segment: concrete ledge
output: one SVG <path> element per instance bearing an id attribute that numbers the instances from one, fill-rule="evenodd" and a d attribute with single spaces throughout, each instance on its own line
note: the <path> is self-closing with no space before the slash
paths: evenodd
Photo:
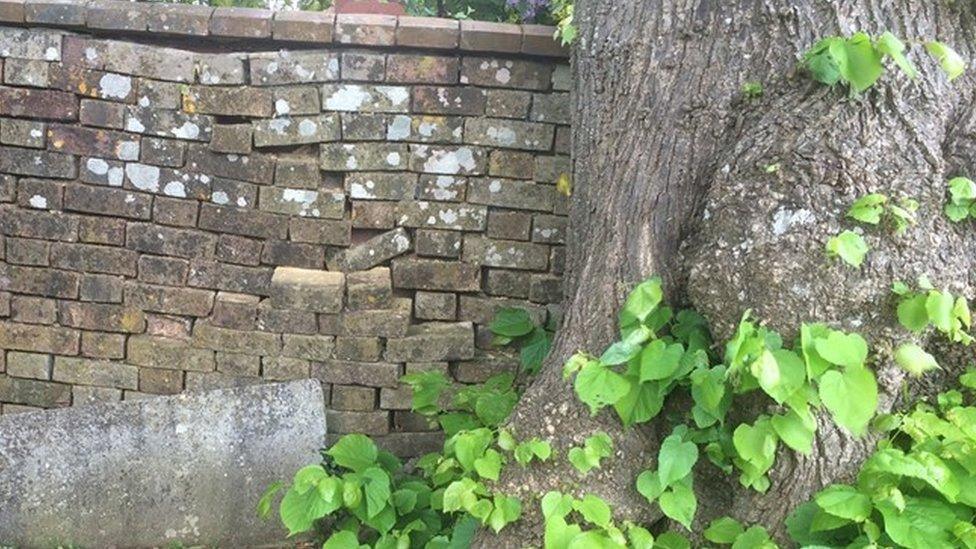
<path id="1" fill-rule="evenodd" d="M 245 38 L 309 44 L 335 43 L 371 46 L 405 46 L 487 53 L 512 53 L 563 58 L 568 56 L 568 49 L 553 39 L 554 27 L 419 17 L 364 14 L 339 14 L 306 12 L 307 19 L 287 11 L 276 12 L 260 9 L 225 7 L 214 8 L 184 4 L 133 4 L 124 1 L 86 0 L 0 0 L 0 22 L 72 29 L 117 30 L 154 35 L 161 32 L 167 35 L 240 39 Z"/>
<path id="2" fill-rule="evenodd" d="M 133 547 L 166 546 L 171 543 L 238 547 L 282 541 L 286 534 L 275 520 L 262 521 L 256 517 L 256 504 L 262 492 L 272 481 L 289 479 L 301 466 L 317 462 L 326 433 L 322 389 L 317 380 L 306 380 L 287 383 L 261 385 L 151 399 L 0 416 L 0 545 L 43 547 L 67 544 L 90 547 Z"/>

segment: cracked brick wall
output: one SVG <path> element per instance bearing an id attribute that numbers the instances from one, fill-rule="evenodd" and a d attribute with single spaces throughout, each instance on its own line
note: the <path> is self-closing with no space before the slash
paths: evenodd
<path id="1" fill-rule="evenodd" d="M 232 8 L 55 0 L 0 0 L 0 413 L 297 378 L 317 377 L 327 391 L 329 433 L 364 432 L 405 456 L 435 447 L 441 436 L 410 410 L 410 393 L 397 383 L 402 373 L 431 368 L 445 371 L 460 385 L 517 367 L 516 356 L 490 347 L 486 324 L 499 306 L 523 306 L 539 321 L 557 320 L 568 199 L 554 187 L 559 175 L 568 171 L 569 108 L 567 59 L 546 28 L 402 17 L 280 13 Z"/>

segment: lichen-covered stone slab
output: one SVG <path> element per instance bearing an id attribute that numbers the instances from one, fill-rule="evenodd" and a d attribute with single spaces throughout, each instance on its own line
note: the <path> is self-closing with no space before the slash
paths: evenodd
<path id="1" fill-rule="evenodd" d="M 316 461 L 325 433 L 323 395 L 318 381 L 307 380 L 175 396 L 2 416 L 0 426 L 0 534 L 4 543 L 25 546 L 47 546 L 54 539 L 90 547 L 187 545 L 246 546 L 279 541 L 286 535 L 277 522 L 257 520 L 254 505 L 268 484 L 289 477 L 300 467 Z M 81 375 L 80 362 L 72 358 L 71 375 Z M 5 384 L 0 378 L 0 395 Z"/>

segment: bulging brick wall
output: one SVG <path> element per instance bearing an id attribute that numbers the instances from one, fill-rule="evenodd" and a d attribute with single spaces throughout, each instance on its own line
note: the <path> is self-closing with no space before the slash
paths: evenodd
<path id="1" fill-rule="evenodd" d="M 569 105 L 565 53 L 550 40 L 551 29 L 406 17 L 284 14 L 252 10 L 98 2 L 0 0 L 0 411 L 8 413 L 251 383 L 312 377 L 322 381 L 329 399 L 329 432 L 366 432 L 403 455 L 435 447 L 441 437 L 410 411 L 410 394 L 397 381 L 406 372 L 435 368 L 449 373 L 461 385 L 517 367 L 516 357 L 490 346 L 486 325 L 498 306 L 523 306 L 540 322 L 557 318 L 568 200 L 554 188 L 559 175 L 568 171 Z"/>

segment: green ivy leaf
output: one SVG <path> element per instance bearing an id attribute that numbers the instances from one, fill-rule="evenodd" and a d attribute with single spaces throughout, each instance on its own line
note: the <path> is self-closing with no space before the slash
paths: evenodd
<path id="1" fill-rule="evenodd" d="M 358 473 L 375 464 L 377 460 L 378 452 L 376 445 L 369 437 L 361 434 L 351 434 L 343 436 L 325 453 L 331 457 L 337 465 L 344 467 Z"/>
<path id="2" fill-rule="evenodd" d="M 363 482 L 364 489 L 367 507 L 367 517 L 372 518 L 378 515 L 389 503 L 391 493 L 390 484 L 390 477 L 385 471 L 378 467 L 371 467 L 359 474 Z"/>
<path id="3" fill-rule="evenodd" d="M 907 294 L 905 298 L 901 300 L 897 308 L 897 316 L 900 323 L 907 329 L 914 332 L 919 332 L 925 328 L 928 324 L 928 313 L 926 309 L 926 303 L 927 297 L 923 294 Z"/>
<path id="4" fill-rule="evenodd" d="M 802 352 L 806 366 L 808 379 L 817 379 L 830 368 L 830 363 L 821 356 L 816 350 L 816 340 L 828 337 L 831 331 L 825 324 L 802 324 L 800 332 L 800 340 Z"/>
<path id="5" fill-rule="evenodd" d="M 863 522 L 869 517 L 872 510 L 872 503 L 869 497 L 857 491 L 854 487 L 843 485 L 832 485 L 818 493 L 815 497 L 816 504 L 826 512 L 835 516 L 857 522 Z"/>
<path id="6" fill-rule="evenodd" d="M 552 452 L 551 446 L 549 442 L 543 441 L 536 437 L 520 443 L 514 448 L 514 454 L 516 462 L 523 466 L 529 465 L 533 458 L 537 458 L 541 461 L 548 460 Z"/>
<path id="7" fill-rule="evenodd" d="M 664 491 L 659 498 L 658 503 L 663 513 L 670 518 L 678 522 L 690 530 L 691 526 L 697 507 L 697 499 L 692 489 L 687 485 L 683 483 L 679 483 Z"/>
<path id="8" fill-rule="evenodd" d="M 631 388 L 631 382 L 605 365 L 598 361 L 589 361 L 579 371 L 573 384 L 578 397 L 589 407 L 591 414 L 595 414 L 604 407 L 614 404 L 627 395 Z"/>
<path id="9" fill-rule="evenodd" d="M 568 458 L 573 466 L 582 474 L 584 475 L 594 468 L 598 468 L 602 459 L 611 455 L 612 451 L 612 441 L 607 433 L 599 432 L 585 439 L 584 447 L 577 447 L 571 448 L 568 454 Z"/>
<path id="10" fill-rule="evenodd" d="M 783 349 L 772 351 L 764 351 L 757 360 L 753 362 L 750 369 L 752 374 L 758 381 L 763 390 L 778 403 L 782 404 L 806 382 L 806 374 L 804 362 L 793 352 Z"/>
<path id="11" fill-rule="evenodd" d="M 551 347 L 551 339 L 548 333 L 542 328 L 535 327 L 520 349 L 520 361 L 522 366 L 528 374 L 535 374 L 540 370 L 544 360 L 548 354 Z"/>
<path id="12" fill-rule="evenodd" d="M 873 193 L 864 196 L 856 200 L 849 209 L 846 215 L 861 222 L 875 225 L 880 223 L 881 217 L 884 210 L 884 205 L 887 200 L 887 196 L 877 193 Z"/>
<path id="13" fill-rule="evenodd" d="M 433 415 L 443 411 L 440 402 L 442 391 L 450 385 L 450 383 L 443 372 L 432 370 L 409 373 L 401 377 L 400 381 L 410 387 L 412 391 L 412 410 L 422 415 Z"/>
<path id="14" fill-rule="evenodd" d="M 755 525 L 749 528 L 738 537 L 732 545 L 732 549 L 777 549 L 778 547 L 771 539 L 766 529 L 761 526 Z"/>
<path id="15" fill-rule="evenodd" d="M 660 278 L 654 277 L 637 285 L 628 296 L 619 314 L 619 324 L 622 330 L 627 327 L 643 323 L 660 304 L 663 299 L 662 283 Z"/>
<path id="16" fill-rule="evenodd" d="M 939 41 L 930 41 L 925 44 L 926 49 L 938 62 L 950 81 L 961 75 L 965 70 L 965 63 L 961 57 L 949 46 Z"/>
<path id="17" fill-rule="evenodd" d="M 672 376 L 679 366 L 684 352 L 682 345 L 676 343 L 669 345 L 662 340 L 655 340 L 646 345 L 640 353 L 640 382 L 666 379 Z"/>
<path id="18" fill-rule="evenodd" d="M 868 355 L 868 346 L 863 337 L 856 333 L 848 334 L 835 330 L 831 330 L 826 337 L 817 339 L 814 344 L 818 354 L 830 363 L 849 368 L 856 368 L 863 365 Z"/>
<path id="19" fill-rule="evenodd" d="M 495 481 L 499 479 L 502 463 L 502 457 L 500 453 L 492 449 L 487 449 L 482 457 L 478 458 L 474 461 L 474 469 L 481 477 Z"/>
<path id="20" fill-rule="evenodd" d="M 489 326 L 489 330 L 494 334 L 513 338 L 526 335 L 533 331 L 535 327 L 528 312 L 520 308 L 501 308 L 496 313 Z"/>
<path id="21" fill-rule="evenodd" d="M 869 247 L 861 235 L 849 230 L 847 230 L 831 238 L 826 245 L 826 250 L 829 257 L 839 257 L 846 263 L 856 268 L 860 267 L 865 257 L 869 250 Z"/>
<path id="22" fill-rule="evenodd" d="M 659 481 L 663 487 L 668 487 L 689 475 L 698 458 L 698 447 L 693 442 L 683 441 L 679 434 L 673 433 L 664 439 L 658 454 L 658 469 Z"/>
<path id="23" fill-rule="evenodd" d="M 317 490 L 308 490 L 303 493 L 298 492 L 293 485 L 285 494 L 279 506 L 279 515 L 283 525 L 288 529 L 290 536 L 311 530 L 315 521 L 331 513 L 340 507 L 341 501 L 325 500 Z"/>
<path id="24" fill-rule="evenodd" d="M 894 354 L 895 362 L 905 371 L 917 377 L 919 377 L 928 371 L 935 369 L 939 369 L 938 363 L 934 357 L 919 346 L 912 343 L 904 343 L 898 347 Z"/>
<path id="25" fill-rule="evenodd" d="M 865 432 L 867 426 L 877 407 L 878 401 L 878 392 L 877 385 L 874 375 L 867 369 L 863 367 L 848 367 L 843 373 L 836 371 L 828 371 L 819 379 L 819 393 L 821 400 L 830 412 L 835 421 L 854 435 L 859 436 Z"/>
<path id="26" fill-rule="evenodd" d="M 503 529 L 506 525 L 516 521 L 520 518 L 522 509 L 520 500 L 514 497 L 501 495 L 495 495 L 493 499 L 494 504 L 494 508 L 488 519 L 488 523 L 492 530 L 496 533 Z"/>
<path id="27" fill-rule="evenodd" d="M 886 31 L 877 40 L 876 47 L 880 53 L 890 56 L 903 73 L 913 79 L 917 77 L 917 71 L 914 66 L 907 58 L 904 54 L 905 46 L 901 41 L 888 31 Z"/>
<path id="28" fill-rule="evenodd" d="M 861 92 L 872 86 L 883 72 L 880 53 L 875 49 L 869 35 L 859 31 L 844 41 L 831 44 L 830 51 L 839 69 L 841 77 L 847 81 L 855 91 Z"/>
<path id="29" fill-rule="evenodd" d="M 685 537 L 674 532 L 669 531 L 662 534 L 656 538 L 655 542 L 654 549 L 691 549 L 692 546 L 690 541 Z"/>
<path id="30" fill-rule="evenodd" d="M 358 549 L 361 547 L 358 541 L 356 534 L 347 530 L 342 530 L 332 534 L 324 544 L 323 543 L 322 549 Z"/>
<path id="31" fill-rule="evenodd" d="M 660 482 L 658 472 L 654 471 L 644 471 L 637 476 L 636 487 L 639 493 L 645 497 L 650 503 L 654 503 L 664 490 Z"/>
<path id="32" fill-rule="evenodd" d="M 277 481 L 270 484 L 265 490 L 259 500 L 257 507 L 257 513 L 259 518 L 264 519 L 268 517 L 272 508 L 274 498 L 277 494 L 284 486 L 282 482 Z"/>
<path id="33" fill-rule="evenodd" d="M 611 524 L 612 514 L 609 505 L 602 499 L 591 494 L 587 494 L 580 500 L 574 502 L 574 509 L 588 522 L 602 528 L 608 528 Z"/>
<path id="34" fill-rule="evenodd" d="M 783 442 L 792 449 L 805 455 L 809 455 L 812 450 L 812 444 L 815 433 L 816 423 L 806 421 L 796 412 L 791 410 L 784 415 L 774 415 L 771 419 L 771 423 L 776 433 Z"/>
<path id="35" fill-rule="evenodd" d="M 946 292 L 945 293 L 934 290 L 930 290 L 926 299 L 925 306 L 929 321 L 941 331 L 947 333 L 953 330 L 953 313 L 954 301 L 952 295 Z"/>
<path id="36" fill-rule="evenodd" d="M 740 522 L 730 517 L 722 517 L 712 521 L 703 533 L 705 539 L 714 543 L 723 544 L 730 544 L 734 542 L 738 536 L 744 532 L 744 528 Z"/>
<path id="37" fill-rule="evenodd" d="M 657 416 L 663 406 L 668 387 L 659 382 L 636 383 L 628 381 L 629 389 L 626 395 L 618 400 L 613 405 L 624 426 L 628 427 L 638 423 L 643 423 Z"/>

